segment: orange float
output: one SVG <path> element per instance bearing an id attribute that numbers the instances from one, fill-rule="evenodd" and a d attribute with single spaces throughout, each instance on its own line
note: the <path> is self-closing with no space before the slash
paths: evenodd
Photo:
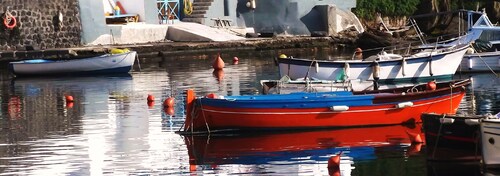
<path id="1" fill-rule="evenodd" d="M 165 114 L 170 115 L 171 115 L 171 116 L 175 114 L 175 109 L 172 107 L 168 107 L 164 109 Z"/>
<path id="2" fill-rule="evenodd" d="M 175 99 L 171 97 L 168 97 L 170 98 L 165 99 L 164 104 L 163 102 L 164 107 L 173 107 L 175 103 Z"/>
<path id="3" fill-rule="evenodd" d="M 147 104 L 150 109 L 152 109 L 154 106 L 155 102 L 153 101 L 148 101 Z"/>
<path id="4" fill-rule="evenodd" d="M 220 53 L 215 60 L 214 59 L 213 65 L 212 65 L 215 70 L 220 70 L 224 68 L 225 67 L 225 63 L 224 62 L 220 56 Z"/>
<path id="5" fill-rule="evenodd" d="M 154 101 L 154 96 L 150 94 L 148 94 L 147 101 L 150 102 Z"/>
<path id="6" fill-rule="evenodd" d="M 66 104 L 66 108 L 69 109 L 73 107 L 74 106 L 74 102 L 67 102 Z"/>
<path id="7" fill-rule="evenodd" d="M 66 102 L 73 102 L 74 100 L 72 96 L 71 95 L 67 95 L 65 96 Z"/>
<path id="8" fill-rule="evenodd" d="M 434 81 L 429 81 L 426 85 L 426 90 L 428 90 L 432 91 L 436 90 L 436 82 Z"/>

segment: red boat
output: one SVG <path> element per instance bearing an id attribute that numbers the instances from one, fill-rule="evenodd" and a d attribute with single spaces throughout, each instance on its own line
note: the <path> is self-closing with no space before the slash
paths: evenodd
<path id="1" fill-rule="evenodd" d="M 465 93 L 465 86 L 471 83 L 469 79 L 464 80 L 427 84 L 422 84 L 409 87 L 403 87 L 390 89 L 353 92 L 344 91 L 334 92 L 308 93 L 296 93 L 281 95 L 265 95 L 231 96 L 224 97 L 211 94 L 205 97 L 195 97 L 192 90 L 187 91 L 187 113 L 184 125 L 184 133 L 222 132 L 235 130 L 242 131 L 252 131 L 296 129 L 338 128 L 349 127 L 388 125 L 421 122 L 420 114 L 424 112 L 447 113 L 455 113 Z"/>

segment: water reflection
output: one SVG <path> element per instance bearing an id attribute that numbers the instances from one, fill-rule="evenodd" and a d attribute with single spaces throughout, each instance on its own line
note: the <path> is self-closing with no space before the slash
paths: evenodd
<path id="1" fill-rule="evenodd" d="M 480 74 L 459 74 L 455 75 L 455 78 L 471 78 L 472 82 L 472 86 L 469 87 L 465 100 L 461 104 L 459 109 L 459 113 L 470 114 L 484 114 L 488 113 L 495 114 L 500 112 L 500 78 L 491 73 L 482 73 Z"/>
<path id="2" fill-rule="evenodd" d="M 375 160 L 382 156 L 377 152 L 389 147 L 393 151 L 399 151 L 407 157 L 419 153 L 420 148 L 419 144 L 412 145 L 407 133 L 421 134 L 421 127 L 419 123 L 417 126 L 408 127 L 399 125 L 391 126 L 364 128 L 353 128 L 334 130 L 285 132 L 261 134 L 243 134 L 227 136 L 185 136 L 186 143 L 192 172 L 224 174 L 268 174 L 277 175 L 300 174 L 328 175 L 327 160 L 332 156 L 342 152 L 340 171 L 340 175 L 351 175 L 352 170 L 356 168 L 356 163 Z M 241 167 L 231 167 L 236 164 Z"/>
<path id="3" fill-rule="evenodd" d="M 260 94 L 261 87 L 258 81 L 264 79 L 279 79 L 278 71 L 272 59 L 280 53 L 308 58 L 323 59 L 333 55 L 331 50 L 318 49 L 302 50 L 284 50 L 220 53 L 224 61 L 230 63 L 234 56 L 239 57 L 238 64 L 227 64 L 222 73 L 214 72 L 211 64 L 217 53 L 204 52 L 198 55 L 167 55 L 155 58 L 141 59 L 141 69 L 136 69 L 131 75 L 122 77 L 32 78 L 11 80 L 6 73 L 6 69 L 0 69 L 1 84 L 0 139 L 0 175 L 196 175 L 253 174 L 280 175 L 328 175 L 327 158 L 341 151 L 345 152 L 342 159 L 342 175 L 424 175 L 429 172 L 423 151 L 427 146 L 410 145 L 406 131 L 418 131 L 419 127 L 381 127 L 365 129 L 356 129 L 292 132 L 235 136 L 188 137 L 174 134 L 182 125 L 184 120 L 183 90 L 193 87 L 199 96 L 214 92 L 219 95 L 237 95 Z M 477 113 L 500 111 L 498 78 L 493 78 L 486 74 L 471 75 L 485 80 L 474 87 L 475 99 L 468 95 L 461 104 L 460 111 L 470 111 L 470 102 L 476 102 Z M 175 105 L 171 108 L 163 108 L 163 101 L 168 97 L 175 97 Z M 148 94 L 155 95 L 155 101 L 149 104 L 146 99 Z M 65 95 L 73 95 L 74 103 L 66 103 Z"/>

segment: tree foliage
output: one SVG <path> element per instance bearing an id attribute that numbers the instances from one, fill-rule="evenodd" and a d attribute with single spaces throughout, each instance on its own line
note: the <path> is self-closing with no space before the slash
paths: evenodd
<path id="1" fill-rule="evenodd" d="M 384 16 L 409 16 L 413 14 L 416 10 L 417 6 L 420 2 L 420 0 L 357 0 L 357 6 L 354 12 L 358 17 L 366 19 L 374 19 L 376 13 L 380 13 Z"/>
<path id="2" fill-rule="evenodd" d="M 376 13 L 379 13 L 384 16 L 390 16 L 394 17 L 401 16 L 409 16 L 414 15 L 415 11 L 417 11 L 417 8 L 421 2 L 428 2 L 430 0 L 364 0 L 357 0 L 357 4 L 355 9 L 353 12 L 359 17 L 365 19 L 372 20 L 376 17 Z M 476 8 L 483 8 L 486 3 L 492 0 L 472 0 L 474 1 L 466 0 L 431 0 L 432 1 L 442 8 L 444 7 L 448 10 L 454 10 L 461 9 L 476 10 Z"/>

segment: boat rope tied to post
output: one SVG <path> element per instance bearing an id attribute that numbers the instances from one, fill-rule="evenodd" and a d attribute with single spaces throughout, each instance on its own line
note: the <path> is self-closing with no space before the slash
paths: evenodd
<path id="1" fill-rule="evenodd" d="M 304 78 L 305 79 L 309 77 L 309 73 L 311 68 L 315 61 L 316 63 L 317 61 L 315 59 L 314 57 L 311 63 L 308 68 L 308 69 Z"/>
<path id="2" fill-rule="evenodd" d="M 7 29 L 12 29 L 17 25 L 17 21 L 15 17 L 7 10 L 7 12 L 5 12 L 5 14 L 3 18 L 3 23 Z"/>
<path id="3" fill-rule="evenodd" d="M 183 11 L 185 15 L 191 15 L 193 11 L 193 8 L 191 0 L 184 0 L 184 7 Z"/>

